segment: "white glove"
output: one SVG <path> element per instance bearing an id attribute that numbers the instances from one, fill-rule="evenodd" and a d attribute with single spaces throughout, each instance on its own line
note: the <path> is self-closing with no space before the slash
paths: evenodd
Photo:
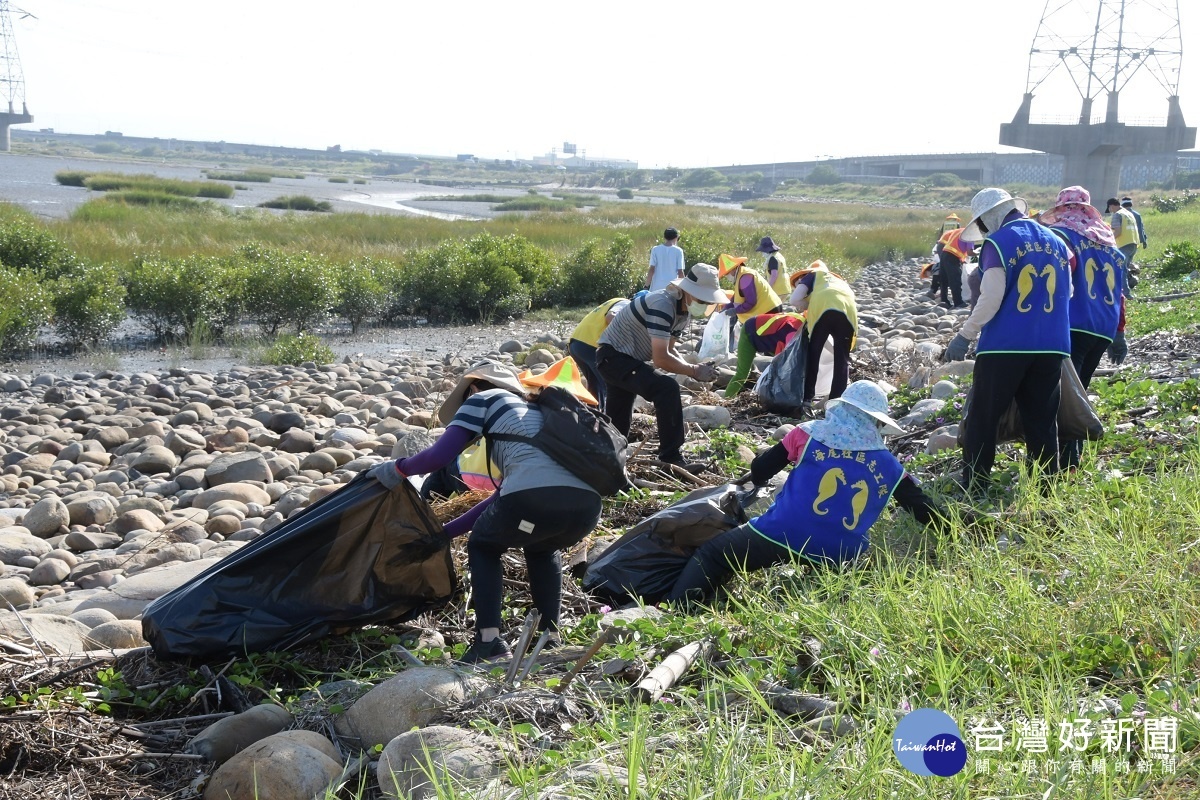
<path id="1" fill-rule="evenodd" d="M 406 476 L 397 469 L 397 460 L 386 460 L 376 465 L 369 470 L 367 474 L 378 481 L 388 490 L 394 490 L 404 482 Z"/>

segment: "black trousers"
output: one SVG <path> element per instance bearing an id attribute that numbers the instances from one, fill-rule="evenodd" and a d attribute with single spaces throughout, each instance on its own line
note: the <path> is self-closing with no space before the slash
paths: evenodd
<path id="1" fill-rule="evenodd" d="M 1015 398 L 1025 433 L 1028 463 L 1039 465 L 1047 473 L 1057 472 L 1057 418 L 1060 396 L 1061 354 L 1034 354 L 986 353 L 976 357 L 974 369 L 974 388 L 965 431 L 963 480 L 969 490 L 977 489 L 988 477 L 995 460 L 997 424 Z"/>
<path id="2" fill-rule="evenodd" d="M 779 563 L 792 561 L 794 557 L 789 549 L 758 534 L 747 523 L 718 535 L 701 546 L 691 557 L 680 574 L 666 600 L 704 601 L 710 598 L 718 588 L 727 582 L 737 569 L 758 570 Z"/>
<path id="3" fill-rule="evenodd" d="M 940 290 L 942 302 L 950 303 L 947 294 L 947 288 L 950 292 L 950 295 L 953 299 L 953 305 L 957 306 L 962 304 L 962 264 L 960 259 L 952 253 L 944 251 L 939 256 L 939 270 L 941 274 L 941 283 Z"/>
<path id="4" fill-rule="evenodd" d="M 468 564 L 471 576 L 477 628 L 500 627 L 503 598 L 503 570 L 501 556 L 507 549 L 518 547 L 523 549 L 533 603 L 542 616 L 540 629 L 556 630 L 560 613 L 562 572 L 559 551 L 577 543 L 595 528 L 601 513 L 601 498 L 594 491 L 562 486 L 531 489 L 500 496 L 483 512 L 473 527 L 467 542 Z"/>
<path id="5" fill-rule="evenodd" d="M 606 405 L 606 385 L 596 369 L 596 348 L 591 345 L 576 339 L 571 339 L 568 346 L 569 353 L 579 367 L 588 388 L 598 401 L 598 409 L 604 413 Z"/>
<path id="6" fill-rule="evenodd" d="M 807 357 L 804 391 L 804 400 L 808 402 L 814 399 L 822 352 L 827 339 L 833 337 L 834 353 L 833 373 L 829 399 L 840 397 L 849 383 L 850 346 L 854 336 L 854 329 L 846 315 L 839 311 L 830 310 L 823 313 L 812 328 Z"/>
<path id="7" fill-rule="evenodd" d="M 1071 331 L 1071 359 L 1085 389 L 1089 386 L 1090 380 L 1109 346 L 1111 342 L 1103 337 L 1080 331 Z M 1065 440 L 1060 442 L 1059 453 L 1059 464 L 1062 469 L 1078 466 L 1081 459 L 1083 440 Z"/>
<path id="8" fill-rule="evenodd" d="M 641 396 L 654 405 L 658 429 L 660 461 L 675 462 L 682 460 L 681 449 L 685 439 L 680 388 L 674 378 L 648 364 L 618 351 L 605 343 L 597 347 L 597 369 L 607 385 L 606 413 L 623 436 L 628 436 L 635 397 Z"/>

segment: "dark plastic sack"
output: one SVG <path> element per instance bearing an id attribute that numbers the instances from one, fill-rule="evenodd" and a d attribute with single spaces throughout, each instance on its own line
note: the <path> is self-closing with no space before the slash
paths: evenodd
<path id="1" fill-rule="evenodd" d="M 768 411 L 793 416 L 799 416 L 803 400 L 809 338 L 806 328 L 799 336 L 794 336 L 781 353 L 774 358 L 755 384 L 755 391 L 761 403 Z"/>
<path id="2" fill-rule="evenodd" d="M 1060 404 L 1058 414 L 1058 432 L 1060 441 L 1084 440 L 1095 441 L 1103 437 L 1104 429 L 1087 396 L 1086 392 L 1070 358 L 1063 358 L 1060 381 Z M 997 443 L 1016 441 L 1024 441 L 1024 432 L 1017 405 L 1014 399 L 997 424 Z M 974 392 L 973 385 L 968 391 L 963 406 L 963 415 L 959 427 L 957 442 L 960 447 L 964 445 L 967 418 Z"/>
<path id="3" fill-rule="evenodd" d="M 634 526 L 589 564 L 582 583 L 585 590 L 610 603 L 623 604 L 637 597 L 650 604 L 656 603 L 668 594 L 686 563 L 697 548 L 717 535 L 746 521 L 742 507 L 745 495 L 736 485 L 728 484 L 697 490 Z"/>
<path id="4" fill-rule="evenodd" d="M 543 426 L 533 438 L 512 434 L 487 433 L 486 441 L 514 441 L 528 443 L 545 452 L 559 464 L 603 496 L 613 495 L 630 485 L 626 477 L 627 441 L 605 415 L 591 409 L 569 392 L 559 387 L 549 386 L 541 390 L 534 401 L 543 415 Z"/>
<path id="5" fill-rule="evenodd" d="M 181 586 L 152 602 L 143 614 L 143 634 L 158 658 L 213 657 L 271 650 L 285 650 L 311 640 L 373 624 L 404 621 L 446 603 L 458 590 L 449 544 L 438 521 L 408 481 L 393 492 L 363 473 L 339 490 L 313 504 L 272 531 L 256 539 Z"/>

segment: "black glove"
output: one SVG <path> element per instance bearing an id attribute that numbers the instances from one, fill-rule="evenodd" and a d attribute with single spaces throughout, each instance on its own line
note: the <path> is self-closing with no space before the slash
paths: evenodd
<path id="1" fill-rule="evenodd" d="M 1117 332 L 1115 336 L 1107 350 L 1107 354 L 1111 362 L 1115 365 L 1120 365 L 1126 357 L 1128 353 L 1128 348 L 1125 337 L 1124 332 Z"/>
<path id="2" fill-rule="evenodd" d="M 942 358 L 943 362 L 961 361 L 965 360 L 970 344 L 968 340 L 960 334 L 956 334 L 944 351 Z"/>

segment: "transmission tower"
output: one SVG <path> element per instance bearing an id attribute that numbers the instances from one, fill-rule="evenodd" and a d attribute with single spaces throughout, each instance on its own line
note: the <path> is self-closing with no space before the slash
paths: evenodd
<path id="1" fill-rule="evenodd" d="M 25 100 L 25 84 L 11 22 L 9 0 L 0 0 L 0 102 L 7 105 L 0 105 L 0 151 L 8 151 L 10 147 L 10 125 L 33 122 L 33 118 L 28 112 Z M 19 103 L 21 112 L 15 111 Z"/>
<path id="2" fill-rule="evenodd" d="M 1088 188 L 1094 199 L 1117 194 L 1122 156 L 1172 152 L 1194 146 L 1197 129 L 1186 127 L 1177 93 L 1183 52 L 1177 0 L 1047 0 L 1030 52 L 1025 97 L 1012 122 L 1001 126 L 1000 144 L 1065 155 L 1063 184 L 1080 184 Z M 1142 87 L 1156 85 L 1164 92 L 1168 105 L 1165 125 L 1126 125 L 1118 119 L 1119 96 L 1137 78 Z M 1076 124 L 1031 124 L 1030 113 L 1035 92 L 1068 82 L 1073 85 L 1082 102 Z M 1104 118 L 1092 118 L 1094 101 L 1103 96 L 1106 104 Z"/>

